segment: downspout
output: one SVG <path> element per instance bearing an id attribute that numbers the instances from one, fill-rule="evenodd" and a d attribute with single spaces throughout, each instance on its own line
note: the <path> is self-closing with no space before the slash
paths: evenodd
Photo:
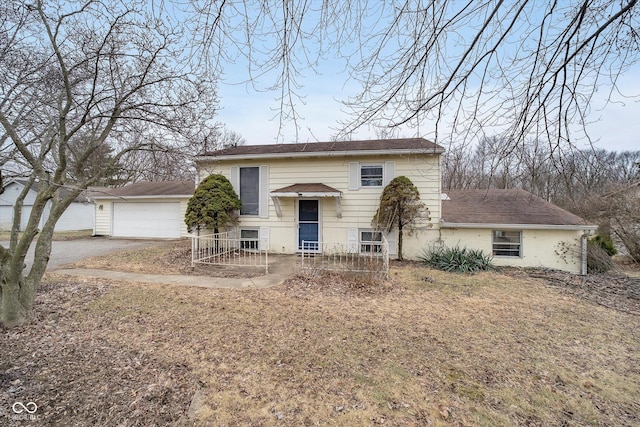
<path id="1" fill-rule="evenodd" d="M 580 274 L 585 276 L 588 272 L 587 259 L 587 238 L 593 234 L 593 230 L 585 230 L 581 236 L 581 263 Z"/>

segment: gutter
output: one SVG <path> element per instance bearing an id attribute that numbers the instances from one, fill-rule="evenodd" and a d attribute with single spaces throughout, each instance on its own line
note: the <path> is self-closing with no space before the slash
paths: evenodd
<path id="1" fill-rule="evenodd" d="M 243 160 L 266 159 L 308 158 L 309 157 L 329 157 L 378 156 L 401 155 L 417 155 L 421 154 L 432 155 L 440 154 L 444 153 L 444 149 L 427 149 L 423 150 L 409 149 L 392 150 L 387 149 L 385 150 L 365 150 L 331 151 L 305 152 L 273 153 L 228 155 L 214 156 L 197 156 L 195 159 L 196 163 L 201 162 L 227 160 Z"/>
<path id="2" fill-rule="evenodd" d="M 180 199 L 189 198 L 193 196 L 193 194 L 187 194 L 183 195 L 156 195 L 134 196 L 122 196 L 112 195 L 93 197 L 93 200 L 115 200 L 128 201 L 150 199 Z"/>
<path id="3" fill-rule="evenodd" d="M 594 230 L 587 230 L 581 235 L 580 246 L 581 261 L 580 272 L 581 275 L 588 275 L 588 265 L 587 261 L 588 257 L 587 241 L 588 237 L 594 235 Z"/>
<path id="4" fill-rule="evenodd" d="M 536 230 L 557 230 L 580 231 L 587 231 L 591 233 L 595 232 L 599 227 L 596 225 L 565 225 L 543 224 L 512 224 L 490 223 L 454 223 L 445 221 L 441 221 L 440 226 L 442 228 L 482 229 L 491 229 Z"/>

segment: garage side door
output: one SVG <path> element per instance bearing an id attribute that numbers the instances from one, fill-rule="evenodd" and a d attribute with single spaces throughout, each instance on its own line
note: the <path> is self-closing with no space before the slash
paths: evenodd
<path id="1" fill-rule="evenodd" d="M 180 238 L 180 233 L 181 221 L 180 202 L 115 202 L 113 205 L 113 236 L 120 237 L 163 238 Z"/>

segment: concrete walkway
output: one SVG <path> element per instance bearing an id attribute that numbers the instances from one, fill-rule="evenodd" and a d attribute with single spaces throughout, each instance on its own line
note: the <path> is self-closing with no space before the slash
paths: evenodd
<path id="1" fill-rule="evenodd" d="M 230 278 L 206 276 L 184 275 L 166 275 L 139 273 L 123 272 L 107 270 L 74 268 L 72 269 L 57 269 L 50 272 L 55 274 L 68 275 L 89 278 L 99 278 L 124 281 L 191 286 L 209 288 L 264 288 L 274 286 L 283 282 L 290 274 L 277 273 L 279 272 L 251 278 Z"/>
<path id="2" fill-rule="evenodd" d="M 299 259 L 294 255 L 271 255 L 269 259 L 269 274 L 248 278 L 235 278 L 208 276 L 136 273 L 96 269 L 72 268 L 58 268 L 47 271 L 55 274 L 66 275 L 88 278 L 98 278 L 125 281 L 150 283 L 215 288 L 247 289 L 252 288 L 264 288 L 278 285 L 297 271 Z"/>

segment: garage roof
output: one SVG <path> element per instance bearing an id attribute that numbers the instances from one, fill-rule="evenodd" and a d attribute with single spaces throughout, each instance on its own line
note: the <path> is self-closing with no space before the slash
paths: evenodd
<path id="1" fill-rule="evenodd" d="M 130 184 L 123 187 L 103 189 L 98 191 L 94 190 L 99 194 L 94 194 L 94 198 L 98 199 L 142 197 L 189 197 L 193 195 L 195 188 L 195 181 L 185 180 L 183 181 L 146 181 Z"/>
<path id="2" fill-rule="evenodd" d="M 27 179 L 15 178 L 6 182 L 3 186 L 0 195 L 4 190 L 5 188 L 14 183 L 15 183 L 23 187 L 27 185 L 28 181 Z M 85 190 L 77 196 L 73 201 L 83 203 L 91 201 L 90 200 L 89 190 Z M 61 197 L 65 197 L 72 191 L 74 183 L 69 183 L 65 186 L 60 187 L 59 191 Z M 37 192 L 39 188 L 39 183 L 40 182 L 36 181 L 32 184 L 31 189 L 32 191 Z"/>
<path id="3" fill-rule="evenodd" d="M 595 227 L 582 218 L 544 200 L 522 189 L 487 189 L 482 190 L 443 190 L 447 197 L 443 197 L 442 206 L 442 218 L 443 226 L 455 227 L 461 224 L 470 225 L 476 224 L 493 225 L 532 225 L 555 226 L 573 226 L 588 229 Z"/>

